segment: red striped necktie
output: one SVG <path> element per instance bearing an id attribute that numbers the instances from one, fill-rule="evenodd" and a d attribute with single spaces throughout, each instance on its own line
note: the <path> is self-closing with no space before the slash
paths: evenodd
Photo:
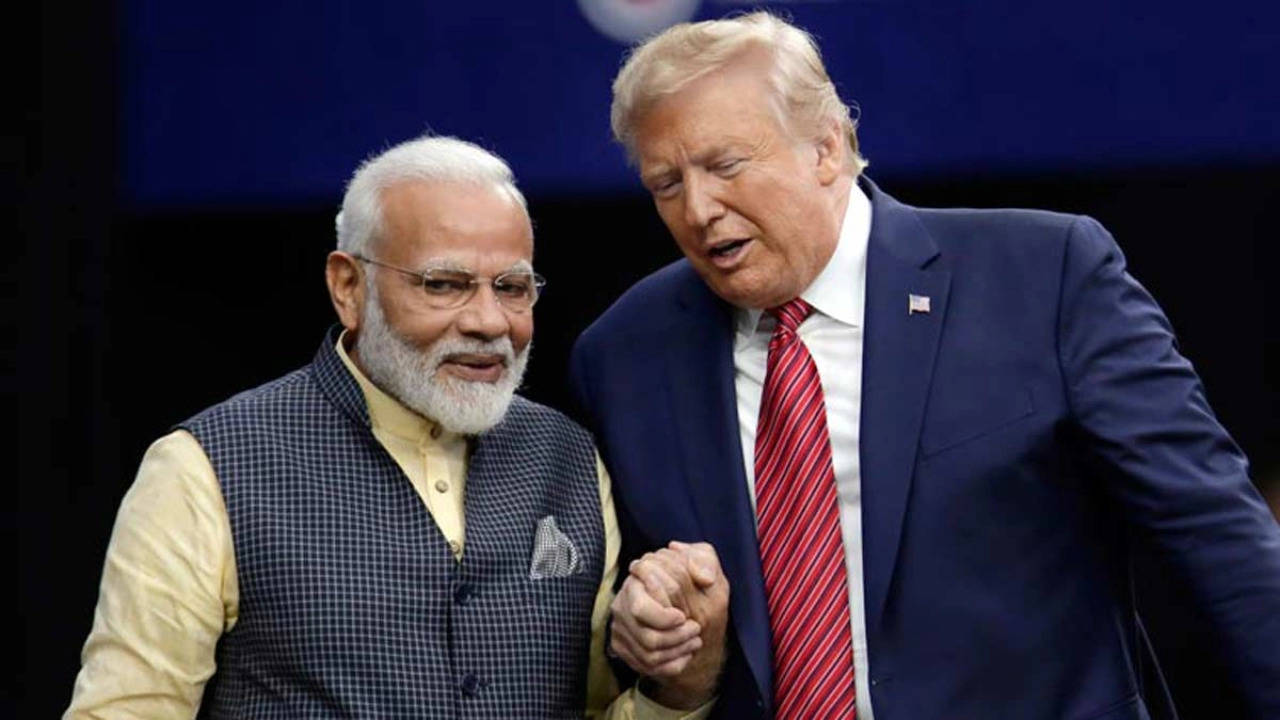
<path id="1" fill-rule="evenodd" d="M 779 320 L 769 343 L 766 375 L 756 437 L 755 472 L 759 540 L 772 635 L 776 719 L 855 718 L 855 684 L 847 578 L 837 496 L 823 392 L 816 365 L 795 331 L 813 308 L 798 298 L 768 311 Z"/>

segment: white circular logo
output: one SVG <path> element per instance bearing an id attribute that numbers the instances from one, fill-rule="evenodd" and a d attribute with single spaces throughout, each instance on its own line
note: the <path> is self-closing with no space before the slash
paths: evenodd
<path id="1" fill-rule="evenodd" d="M 607 37 L 625 44 L 631 44 L 678 23 L 688 21 L 697 10 L 701 0 L 578 0 L 578 6 L 590 24 Z"/>

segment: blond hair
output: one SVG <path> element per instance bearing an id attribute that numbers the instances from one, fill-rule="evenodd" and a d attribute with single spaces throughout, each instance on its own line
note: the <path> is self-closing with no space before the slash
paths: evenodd
<path id="1" fill-rule="evenodd" d="M 675 93 L 691 82 L 725 66 L 751 49 L 760 48 L 769 52 L 772 66 L 769 79 L 780 120 L 794 132 L 820 136 L 829 122 L 837 122 L 848 143 L 848 168 L 855 176 L 868 164 L 859 153 L 855 122 L 848 106 L 841 100 L 821 60 L 817 45 L 810 34 L 767 12 L 759 11 L 731 18 L 675 25 L 633 49 L 614 81 L 611 123 L 614 136 L 634 162 L 634 133 L 637 120 L 660 99 Z"/>

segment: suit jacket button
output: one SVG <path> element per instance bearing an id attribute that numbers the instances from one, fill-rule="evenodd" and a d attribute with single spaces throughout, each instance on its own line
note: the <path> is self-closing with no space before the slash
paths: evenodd
<path id="1" fill-rule="evenodd" d="M 475 674 L 469 673 L 464 676 L 460 685 L 461 690 L 466 697 L 476 697 L 482 685 L 480 680 Z"/>
<path id="2" fill-rule="evenodd" d="M 455 590 L 454 596 L 455 602 L 459 605 L 466 605 L 475 595 L 475 591 L 473 586 L 467 583 L 460 583 Z"/>

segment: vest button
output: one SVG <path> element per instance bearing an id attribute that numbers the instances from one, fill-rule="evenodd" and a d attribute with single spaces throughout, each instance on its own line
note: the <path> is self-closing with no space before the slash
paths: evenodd
<path id="1" fill-rule="evenodd" d="M 476 697 L 482 685 L 480 680 L 474 673 L 469 673 L 463 677 L 460 687 L 464 695 L 468 697 Z"/>
<path id="2" fill-rule="evenodd" d="M 458 605 L 466 605 L 475 595 L 475 590 L 473 586 L 467 583 L 460 583 L 455 589 L 454 597 L 455 601 Z"/>

